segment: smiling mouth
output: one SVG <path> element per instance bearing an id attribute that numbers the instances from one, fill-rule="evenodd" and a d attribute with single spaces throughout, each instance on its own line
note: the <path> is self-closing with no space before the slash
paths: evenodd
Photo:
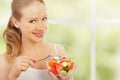
<path id="1" fill-rule="evenodd" d="M 44 32 L 40 32 L 42 33 L 33 33 L 35 36 L 39 38 L 44 36 Z"/>

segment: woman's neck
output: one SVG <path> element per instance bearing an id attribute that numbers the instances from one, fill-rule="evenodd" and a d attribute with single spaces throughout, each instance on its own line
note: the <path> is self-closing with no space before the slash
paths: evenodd
<path id="1" fill-rule="evenodd" d="M 33 55 L 37 54 L 44 48 L 47 43 L 48 42 L 43 41 L 36 43 L 32 43 L 28 41 L 24 41 L 23 43 L 22 41 L 21 50 L 21 55 Z"/>

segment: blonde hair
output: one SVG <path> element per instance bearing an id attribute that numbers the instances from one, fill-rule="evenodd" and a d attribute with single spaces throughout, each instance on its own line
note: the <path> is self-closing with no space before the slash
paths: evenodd
<path id="1" fill-rule="evenodd" d="M 21 11 L 20 13 L 21 9 L 22 9 L 26 7 L 32 3 L 32 2 L 37 1 L 42 3 L 45 4 L 43 0 L 13 0 L 11 6 L 12 13 L 8 23 L 7 27 L 4 32 L 3 37 L 5 41 L 6 47 L 6 55 L 7 59 L 12 60 L 16 58 L 14 57 L 17 57 L 20 53 L 20 49 L 22 41 L 21 37 L 22 39 L 22 37 L 20 29 L 15 27 L 15 25 L 11 22 L 11 18 L 13 17 L 17 20 L 20 21 L 20 20 L 22 16 Z"/>

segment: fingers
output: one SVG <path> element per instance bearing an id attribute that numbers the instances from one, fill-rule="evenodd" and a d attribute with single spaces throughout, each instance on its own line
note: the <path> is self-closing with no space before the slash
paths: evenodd
<path id="1" fill-rule="evenodd" d="M 17 58 L 28 59 L 29 59 L 33 61 L 35 61 L 37 60 L 27 56 L 20 56 Z"/>
<path id="2" fill-rule="evenodd" d="M 36 60 L 32 58 L 25 56 L 20 56 L 16 58 L 15 62 L 14 62 L 12 67 L 10 71 L 10 75 L 14 76 L 14 77 L 18 76 L 17 77 L 21 74 L 22 71 L 26 71 L 29 67 L 34 65 L 34 63 Z"/>
<path id="3" fill-rule="evenodd" d="M 50 70 L 48 74 L 52 77 L 53 80 L 62 80 L 60 78 L 55 75 L 54 75 Z"/>
<path id="4" fill-rule="evenodd" d="M 75 71 L 76 67 L 76 65 L 74 63 L 73 69 L 69 72 L 66 74 L 58 74 L 58 75 L 60 78 L 60 80 L 72 80 L 74 71 Z"/>
<path id="5" fill-rule="evenodd" d="M 35 59 L 25 56 L 21 56 L 17 57 L 17 60 L 24 63 L 28 63 L 30 65 L 28 66 L 33 66 L 35 61 L 37 61 Z"/>
<path id="6" fill-rule="evenodd" d="M 28 69 L 29 65 L 25 64 L 27 65 L 24 64 L 20 66 L 21 71 L 26 71 Z"/>
<path id="7" fill-rule="evenodd" d="M 75 73 L 76 67 L 76 63 L 75 65 L 74 63 L 73 68 L 72 70 L 68 72 L 68 75 L 73 75 L 74 71 Z"/>
<path id="8" fill-rule="evenodd" d="M 59 76 L 61 80 L 70 80 L 72 76 L 73 75 L 63 74 L 65 75 L 62 74 L 57 75 Z"/>
<path id="9" fill-rule="evenodd" d="M 67 74 L 63 74 L 65 75 L 61 74 L 55 75 L 54 73 L 50 72 L 49 73 L 49 74 L 52 78 L 54 80 L 71 80 L 72 76 Z"/>
<path id="10" fill-rule="evenodd" d="M 28 60 L 33 61 L 33 62 L 37 61 L 37 60 L 27 56 L 21 56 L 17 57 L 17 58 L 25 60 L 25 59 Z"/>
<path id="11" fill-rule="evenodd" d="M 22 71 L 26 71 L 30 66 L 33 67 L 35 60 L 29 57 L 24 56 L 20 56 L 16 58 L 16 62 L 15 62 L 17 70 L 21 72 Z"/>

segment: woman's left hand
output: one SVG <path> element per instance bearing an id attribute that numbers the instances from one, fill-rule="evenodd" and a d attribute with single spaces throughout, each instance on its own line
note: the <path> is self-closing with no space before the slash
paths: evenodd
<path id="1" fill-rule="evenodd" d="M 72 80 L 72 75 L 65 74 L 61 74 L 55 75 L 51 72 L 49 72 L 50 76 L 55 80 Z"/>
<path id="2" fill-rule="evenodd" d="M 57 75 L 56 75 L 50 71 L 49 74 L 52 78 L 54 80 L 73 80 L 73 73 L 75 70 L 76 66 L 74 65 L 73 69 L 69 72 L 66 74 L 61 74 L 61 73 Z"/>

